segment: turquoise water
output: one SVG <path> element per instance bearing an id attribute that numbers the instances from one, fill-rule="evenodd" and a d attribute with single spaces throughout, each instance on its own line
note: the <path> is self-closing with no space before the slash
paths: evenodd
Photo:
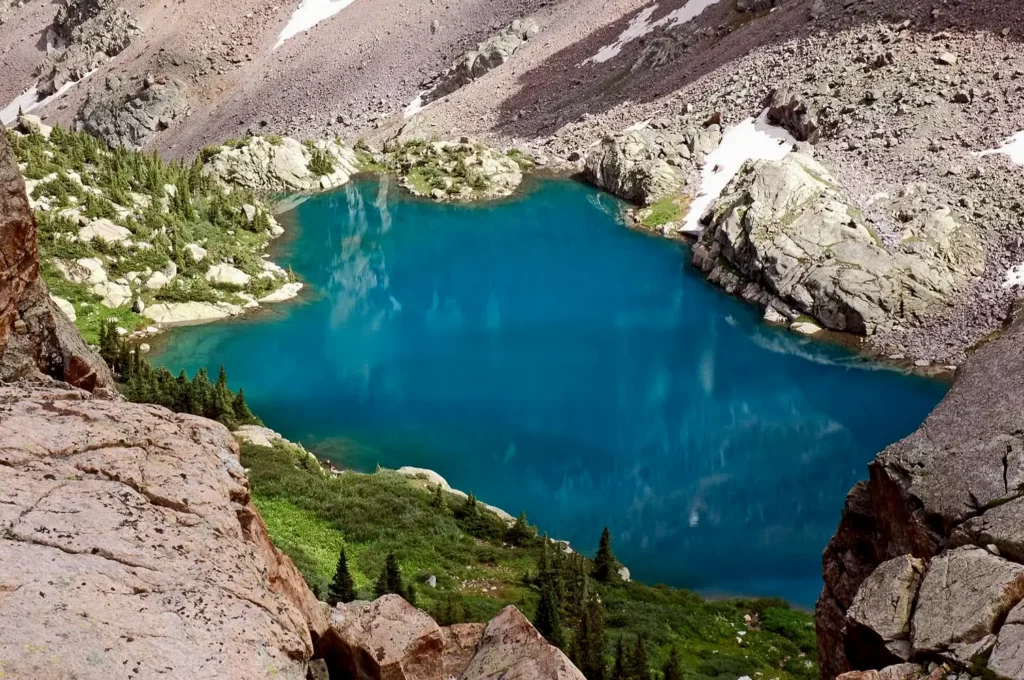
<path id="1" fill-rule="evenodd" d="M 410 465 L 438 470 L 451 484 L 515 514 L 524 509 L 547 532 L 591 553 L 604 524 L 610 526 L 617 554 L 638 579 L 719 593 L 781 596 L 810 607 L 820 587 L 820 554 L 838 522 L 845 494 L 862 477 L 875 452 L 912 431 L 944 394 L 945 385 L 875 368 L 845 351 L 762 325 L 753 309 L 708 284 L 689 266 L 686 246 L 629 231 L 615 222 L 617 203 L 585 186 L 567 181 L 542 181 L 516 200 L 480 207 L 443 206 L 411 199 L 383 181 L 361 180 L 341 191 L 312 198 L 291 213 L 291 233 L 278 258 L 310 284 L 302 301 L 275 306 L 259 317 L 175 330 L 156 360 L 176 370 L 223 364 L 267 425 L 342 464 L 366 471 Z"/>

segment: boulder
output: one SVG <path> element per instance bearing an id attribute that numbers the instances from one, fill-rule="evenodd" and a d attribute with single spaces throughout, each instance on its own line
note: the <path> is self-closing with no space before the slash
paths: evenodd
<path id="1" fill-rule="evenodd" d="M 198 263 L 205 259 L 208 251 L 197 244 L 188 244 L 185 246 L 185 250 L 189 255 L 194 263 Z"/>
<path id="2" fill-rule="evenodd" d="M 91 391 L 97 388 L 113 388 L 113 377 L 104 361 L 88 348 L 67 316 L 59 312 L 40 276 L 37 228 L 25 191 L 25 186 L 7 135 L 0 135 L 0 381 L 8 382 L 22 378 L 40 378 L 47 376 Z M 20 333 L 13 333 L 16 325 L 24 330 Z"/>
<path id="3" fill-rule="evenodd" d="M 251 279 L 250 275 L 231 265 L 225 264 L 219 264 L 213 266 L 208 269 L 205 275 L 206 280 L 212 283 L 217 284 L 236 286 L 243 287 L 249 283 Z"/>
<path id="4" fill-rule="evenodd" d="M 181 325 L 206 322 L 225 318 L 239 314 L 242 310 L 238 306 L 227 303 L 212 303 L 191 301 L 179 303 L 159 303 L 148 306 L 144 311 L 144 315 L 154 321 L 166 325 Z"/>
<path id="5" fill-rule="evenodd" d="M 326 661 L 332 677 L 363 678 L 369 680 L 442 680 L 444 640 L 440 627 L 431 618 L 396 595 L 385 595 L 371 603 L 357 602 L 340 605 L 332 612 L 328 629 L 318 641 L 316 647 L 317 656 Z"/>
<path id="6" fill-rule="evenodd" d="M 70 302 L 64 299 L 55 296 L 51 294 L 50 299 L 65 316 L 72 322 L 76 321 L 77 315 L 74 305 Z"/>
<path id="7" fill-rule="evenodd" d="M 275 291 L 260 298 L 259 303 L 273 303 L 286 301 L 297 297 L 304 285 L 300 282 L 291 282 L 285 284 Z"/>
<path id="8" fill-rule="evenodd" d="M 477 652 L 461 676 L 462 680 L 482 680 L 486 679 L 503 680 L 584 680 L 583 675 L 559 649 L 548 644 L 519 610 L 509 605 L 487 624 Z"/>
<path id="9" fill-rule="evenodd" d="M 649 131 L 639 130 L 606 137 L 587 153 L 583 173 L 590 182 L 626 200 L 645 205 L 649 205 L 662 197 L 680 192 L 686 183 L 682 173 L 662 158 L 662 148 Z"/>
<path id="10" fill-rule="evenodd" d="M 90 286 L 90 291 L 102 298 L 101 303 L 105 306 L 111 308 L 119 308 L 132 298 L 132 292 L 130 286 L 110 281 L 107 281 Z"/>
<path id="11" fill-rule="evenodd" d="M 921 585 L 918 604 L 913 617 L 911 636 L 914 653 L 946 651 L 955 643 L 973 643 L 996 631 L 1011 609 L 1024 599 L 1024 567 L 992 555 L 982 548 L 964 546 L 947 552 L 933 559 Z"/>
<path id="12" fill-rule="evenodd" d="M 910 617 L 924 570 L 924 562 L 909 555 L 882 562 L 863 583 L 846 614 L 847 624 L 846 654 L 855 666 L 864 668 L 879 667 L 908 660 L 910 656 Z"/>
<path id="13" fill-rule="evenodd" d="M 95 284 L 107 281 L 107 275 L 103 261 L 96 258 L 79 258 L 76 263 L 80 269 L 76 272 L 71 272 L 67 278 L 72 281 L 79 283 L 86 283 Z"/>
<path id="14" fill-rule="evenodd" d="M 444 647 L 442 662 L 442 678 L 446 680 L 450 678 L 458 678 L 464 673 L 479 646 L 487 625 L 479 623 L 459 623 L 441 629 Z"/>
<path id="15" fill-rule="evenodd" d="M 928 233 L 919 246 L 891 253 L 842 195 L 835 181 L 822 165 L 806 155 L 793 152 L 780 161 L 754 161 L 745 163 L 714 206 L 711 222 L 692 251 L 695 262 L 711 281 L 764 307 L 771 305 L 788 317 L 808 315 L 827 328 L 866 336 L 893 327 L 894 323 L 917 324 L 942 307 L 959 285 L 982 266 L 981 252 L 956 221 L 940 222 L 928 216 L 920 219 L 921 230 Z M 945 229 L 946 236 L 932 237 Z"/>
<path id="16" fill-rule="evenodd" d="M 100 218 L 92 221 L 78 231 L 80 241 L 90 241 L 95 238 L 108 243 L 119 243 L 131 238 L 132 232 L 126 228 L 116 224 L 105 218 Z"/>
<path id="17" fill-rule="evenodd" d="M 0 391 L 4 419 L 0 427 L 0 526 L 5 530 L 0 545 L 0 616 L 19 625 L 0 626 L 0 653 L 6 675 L 16 678 L 112 678 L 134 673 L 140 677 L 211 678 L 265 678 L 270 667 L 281 680 L 304 680 L 313 638 L 326 627 L 325 616 L 291 561 L 271 545 L 260 517 L 249 500 L 249 486 L 231 433 L 219 423 L 153 406 L 101 400 L 74 388 L 3 386 Z"/>
<path id="18" fill-rule="evenodd" d="M 1024 677 L 1024 603 L 1020 603 L 1011 610 L 998 634 L 995 644 L 987 663 L 988 667 L 1001 677 L 1019 680 Z"/>
<path id="19" fill-rule="evenodd" d="M 769 123 L 786 129 L 796 140 L 816 144 L 822 136 L 822 128 L 829 124 L 825 122 L 826 113 L 821 111 L 813 101 L 811 97 L 803 95 L 795 90 L 787 88 L 781 88 L 773 91 L 767 102 L 767 119 Z"/>

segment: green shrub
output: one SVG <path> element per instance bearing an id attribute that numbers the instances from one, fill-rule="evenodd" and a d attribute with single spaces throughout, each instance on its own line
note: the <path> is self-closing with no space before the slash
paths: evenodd
<path id="1" fill-rule="evenodd" d="M 308 164 L 308 168 L 311 173 L 317 176 L 324 176 L 332 174 L 335 170 L 334 163 L 328 151 L 324 149 L 316 148 L 312 148 L 311 157 Z"/>

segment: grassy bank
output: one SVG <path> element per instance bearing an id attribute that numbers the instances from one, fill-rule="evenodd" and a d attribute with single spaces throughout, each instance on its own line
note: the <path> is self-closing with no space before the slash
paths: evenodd
<path id="1" fill-rule="evenodd" d="M 540 598 L 537 580 L 544 540 L 534 539 L 517 548 L 506 543 L 506 523 L 488 510 L 465 514 L 465 499 L 446 493 L 438 504 L 433 493 L 388 470 L 369 475 L 353 473 L 331 476 L 306 452 L 283 445 L 271 448 L 242 444 L 242 462 L 248 470 L 254 499 L 276 544 L 294 560 L 313 589 L 323 596 L 335 569 L 339 550 L 344 546 L 359 597 L 373 599 L 373 586 L 390 551 L 396 554 L 405 578 L 416 584 L 417 603 L 442 623 L 487 620 L 507 604 L 515 604 L 533 620 Z M 660 669 L 673 647 L 681 657 L 685 677 L 695 680 L 707 678 L 806 679 L 817 678 L 813 618 L 776 600 L 729 600 L 710 602 L 684 590 L 633 582 L 599 583 L 587 577 L 586 589 L 596 591 L 603 606 L 606 630 L 605 656 L 610 667 L 619 638 L 630 649 L 638 636 L 646 641 L 651 669 Z M 563 606 L 567 649 L 572 646 L 574 598 L 566 597 Z M 430 576 L 436 577 L 436 589 L 425 584 Z"/>

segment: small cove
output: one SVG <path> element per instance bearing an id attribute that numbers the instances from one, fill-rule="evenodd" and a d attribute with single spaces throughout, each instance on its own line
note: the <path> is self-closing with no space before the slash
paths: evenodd
<path id="1" fill-rule="evenodd" d="M 820 588 L 820 553 L 837 525 L 844 498 L 878 450 L 914 430 L 944 394 L 946 385 L 879 367 L 847 351 L 761 324 L 756 310 L 707 284 L 688 263 L 688 246 L 626 230 L 616 221 L 617 201 L 589 187 L 566 180 L 541 180 L 509 201 L 477 206 L 439 205 L 411 198 L 386 178 L 364 178 L 300 204 L 283 221 L 291 231 L 276 260 L 309 283 L 301 301 L 275 306 L 255 317 L 172 330 L 153 359 L 171 370 L 226 367 L 233 387 L 243 387 L 250 405 L 271 428 L 342 465 L 364 471 L 408 465 L 435 469 L 452 484 L 514 514 L 524 509 L 543 530 L 591 554 L 604 524 L 611 528 L 618 556 L 639 580 L 692 588 L 710 594 L 774 595 L 810 607 Z"/>

